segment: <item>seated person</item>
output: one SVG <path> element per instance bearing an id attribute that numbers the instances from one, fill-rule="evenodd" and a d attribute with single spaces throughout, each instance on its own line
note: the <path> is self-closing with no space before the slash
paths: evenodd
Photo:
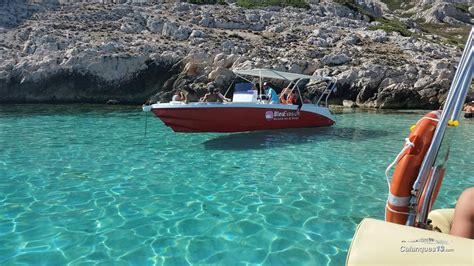
<path id="1" fill-rule="evenodd" d="M 288 98 L 287 103 L 289 104 L 298 105 L 298 109 L 300 109 L 302 106 L 302 102 L 296 90 L 292 90 L 290 96 Z"/>
<path id="2" fill-rule="evenodd" d="M 450 232 L 451 235 L 474 239 L 474 187 L 472 187 L 465 190 L 460 196 L 456 204 L 453 221 Z"/>
<path id="3" fill-rule="evenodd" d="M 260 84 L 258 83 L 252 83 L 252 90 L 254 90 L 258 92 L 260 89 Z"/>
<path id="4" fill-rule="evenodd" d="M 288 101 L 288 98 L 291 93 L 291 89 L 289 85 L 288 87 L 284 88 L 281 93 L 279 97 L 280 102 L 283 104 L 290 104 L 292 103 Z"/>
<path id="5" fill-rule="evenodd" d="M 185 103 L 194 102 L 198 102 L 199 100 L 199 96 L 198 98 L 197 92 L 188 85 L 183 87 L 182 94 L 184 97 L 184 101 Z"/>
<path id="6" fill-rule="evenodd" d="M 464 115 L 465 118 L 474 118 L 474 101 L 470 101 L 472 102 L 468 103 L 464 109 L 465 114 Z"/>
<path id="7" fill-rule="evenodd" d="M 207 93 L 199 100 L 202 102 L 230 102 L 231 100 L 227 98 L 224 97 L 219 91 L 215 89 L 214 84 L 213 86 L 212 84 L 208 86 L 208 93 Z"/>
<path id="8" fill-rule="evenodd" d="M 172 101 L 184 101 L 185 99 L 184 95 L 183 95 L 182 91 L 179 90 L 178 89 L 174 95 L 173 94 Z"/>
<path id="9" fill-rule="evenodd" d="M 270 86 L 266 81 L 264 84 L 265 95 L 266 94 L 271 104 L 275 103 L 279 103 L 279 99 L 277 94 L 275 90 L 271 87 Z"/>

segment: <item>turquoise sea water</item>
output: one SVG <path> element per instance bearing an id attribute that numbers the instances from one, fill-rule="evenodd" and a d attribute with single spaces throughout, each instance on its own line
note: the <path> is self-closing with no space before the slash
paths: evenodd
<path id="1" fill-rule="evenodd" d="M 346 111 L 337 116 L 337 125 L 325 128 L 232 134 L 175 134 L 156 118 L 148 117 L 148 134 L 144 137 L 145 114 L 137 108 L 77 105 L 59 106 L 37 105 L 23 106 L 1 106 L 0 111 L 0 265 L 26 264 L 73 265 L 89 264 L 182 265 L 218 264 L 225 265 L 343 265 L 356 226 L 365 216 L 382 219 L 387 191 L 384 170 L 400 150 L 409 128 L 424 112 L 383 112 Z M 435 208 L 452 207 L 461 191 L 474 183 L 472 155 L 474 148 L 474 121 L 463 120 L 455 137 L 447 174 Z"/>

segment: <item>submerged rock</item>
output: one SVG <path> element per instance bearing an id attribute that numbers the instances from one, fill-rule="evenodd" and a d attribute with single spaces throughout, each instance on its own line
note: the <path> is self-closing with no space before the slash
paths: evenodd
<path id="1" fill-rule="evenodd" d="M 113 99 L 109 100 L 105 103 L 111 105 L 119 104 L 120 102 L 120 101 Z"/>
<path id="2" fill-rule="evenodd" d="M 345 107 L 353 108 L 357 106 L 357 105 L 354 101 L 348 100 L 343 100 L 342 105 Z"/>

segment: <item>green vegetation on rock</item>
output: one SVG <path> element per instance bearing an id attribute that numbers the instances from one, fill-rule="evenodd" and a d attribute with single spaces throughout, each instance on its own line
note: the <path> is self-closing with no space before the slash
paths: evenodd
<path id="1" fill-rule="evenodd" d="M 466 4 L 462 3 L 458 3 L 454 5 L 456 6 L 455 7 L 460 10 L 466 13 L 469 13 L 469 6 Z"/>
<path id="2" fill-rule="evenodd" d="M 443 25 L 432 23 L 419 23 L 420 28 L 424 33 L 437 35 L 443 38 L 440 42 L 457 46 L 460 48 L 464 48 L 468 36 L 471 28 L 469 25 L 461 26 L 453 26 L 449 27 L 445 25 Z"/>
<path id="3" fill-rule="evenodd" d="M 375 19 L 375 17 L 369 12 L 365 10 L 360 6 L 353 0 L 334 0 L 334 2 L 345 6 L 350 9 L 360 14 L 367 16 L 370 20 L 370 21 L 374 21 Z"/>
<path id="4" fill-rule="evenodd" d="M 405 1 L 395 0 L 382 0 L 382 2 L 386 4 L 389 9 L 392 10 L 400 9 L 402 4 Z"/>
<path id="5" fill-rule="evenodd" d="M 408 26 L 402 22 L 396 19 L 379 18 L 375 19 L 380 23 L 377 25 L 373 25 L 368 27 L 369 30 L 376 30 L 381 29 L 387 32 L 399 32 L 402 36 L 409 37 L 422 38 L 426 39 L 425 34 L 432 35 L 436 35 L 440 36 L 439 42 L 447 44 L 454 45 L 460 48 L 464 48 L 465 43 L 470 30 L 470 26 L 449 26 L 432 23 L 425 23 L 424 20 L 420 19 L 416 21 L 418 25 L 417 27 L 424 34 L 414 33 L 408 30 Z"/>
<path id="6" fill-rule="evenodd" d="M 404 6 L 403 9 L 408 9 L 414 6 L 413 5 L 413 4 L 408 1 L 398 0 L 382 0 L 382 2 L 386 4 L 389 9 L 392 10 L 402 9 L 402 5 L 405 4 L 405 8 Z"/>
<path id="7" fill-rule="evenodd" d="M 377 21 L 379 24 L 369 26 L 367 30 L 383 30 L 389 33 L 392 32 L 399 32 L 402 36 L 409 37 L 422 38 L 427 39 L 426 35 L 437 35 L 442 38 L 438 38 L 438 42 L 457 46 L 463 49 L 470 30 L 470 26 L 453 26 L 430 23 L 426 23 L 425 20 L 420 18 L 415 20 L 417 25 L 416 28 L 420 30 L 422 34 L 418 33 L 413 33 L 405 23 L 396 18 L 390 19 L 383 17 L 376 18 L 360 6 L 353 0 L 335 0 L 333 1 L 347 7 L 354 11 L 366 16 L 373 21 Z M 393 10 L 400 9 L 402 4 L 405 1 L 393 0 L 385 0 L 381 2 L 386 3 L 389 8 Z M 456 4 L 456 7 L 464 12 L 468 12 L 468 6 L 464 4 Z M 415 13 L 408 13 L 403 15 L 403 17 L 411 17 Z"/>
<path id="8" fill-rule="evenodd" d="M 376 30 L 381 29 L 387 32 L 398 32 L 403 36 L 408 37 L 412 36 L 413 33 L 409 31 L 407 25 L 397 19 L 393 19 L 379 18 L 375 20 L 379 22 L 379 24 L 377 25 L 373 25 L 368 27 L 369 30 Z"/>
<path id="9" fill-rule="evenodd" d="M 373 25 L 368 27 L 369 30 L 376 30 L 381 29 L 387 32 L 399 32 L 403 36 L 412 36 L 412 32 L 409 31 L 407 26 L 402 22 L 397 19 L 388 19 L 383 17 L 379 18 L 374 17 L 374 16 L 360 6 L 353 0 L 334 0 L 334 2 L 345 6 L 352 10 L 368 17 L 372 21 L 376 21 L 380 23 L 377 25 Z"/>
<path id="10" fill-rule="evenodd" d="M 246 8 L 260 8 L 270 6 L 279 6 L 283 7 L 290 6 L 309 9 L 310 7 L 308 3 L 304 0 L 252 0 L 237 0 L 237 5 Z"/>
<path id="11" fill-rule="evenodd" d="M 217 4 L 224 5 L 228 4 L 224 1 L 226 0 L 188 0 L 186 1 L 192 4 L 204 5 L 207 4 Z"/>
<path id="12" fill-rule="evenodd" d="M 407 18 L 411 18 L 414 14 L 415 16 L 416 12 L 404 12 L 400 14 L 400 17 Z"/>

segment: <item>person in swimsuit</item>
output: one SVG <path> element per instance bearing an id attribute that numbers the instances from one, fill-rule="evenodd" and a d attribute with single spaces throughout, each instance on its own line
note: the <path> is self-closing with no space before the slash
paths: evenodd
<path id="1" fill-rule="evenodd" d="M 231 100 L 227 98 L 224 97 L 219 91 L 215 89 L 214 85 L 210 84 L 207 89 L 208 89 L 208 93 L 207 93 L 199 100 L 202 102 L 230 102 Z"/>
<path id="2" fill-rule="evenodd" d="M 465 190 L 460 196 L 456 204 L 452 225 L 450 230 L 450 234 L 453 235 L 467 238 L 474 239 L 474 186 Z"/>
<path id="3" fill-rule="evenodd" d="M 464 109 L 464 117 L 467 118 L 473 118 L 474 116 L 474 101 L 470 101 L 472 102 L 468 103 Z"/>
<path id="4" fill-rule="evenodd" d="M 174 96 L 173 94 L 172 101 L 184 101 L 185 99 L 184 95 L 183 95 L 182 91 L 178 90 L 178 92 L 177 90 Z"/>
<path id="5" fill-rule="evenodd" d="M 289 95 L 291 94 L 291 89 L 289 84 L 286 88 L 284 88 L 280 94 L 279 99 L 282 104 L 291 104 L 291 101 L 288 100 Z"/>
<path id="6" fill-rule="evenodd" d="M 188 85 L 189 86 L 184 86 L 182 90 L 181 91 L 184 98 L 184 102 L 187 103 L 194 102 L 198 102 L 199 100 L 199 98 L 197 92 Z"/>

